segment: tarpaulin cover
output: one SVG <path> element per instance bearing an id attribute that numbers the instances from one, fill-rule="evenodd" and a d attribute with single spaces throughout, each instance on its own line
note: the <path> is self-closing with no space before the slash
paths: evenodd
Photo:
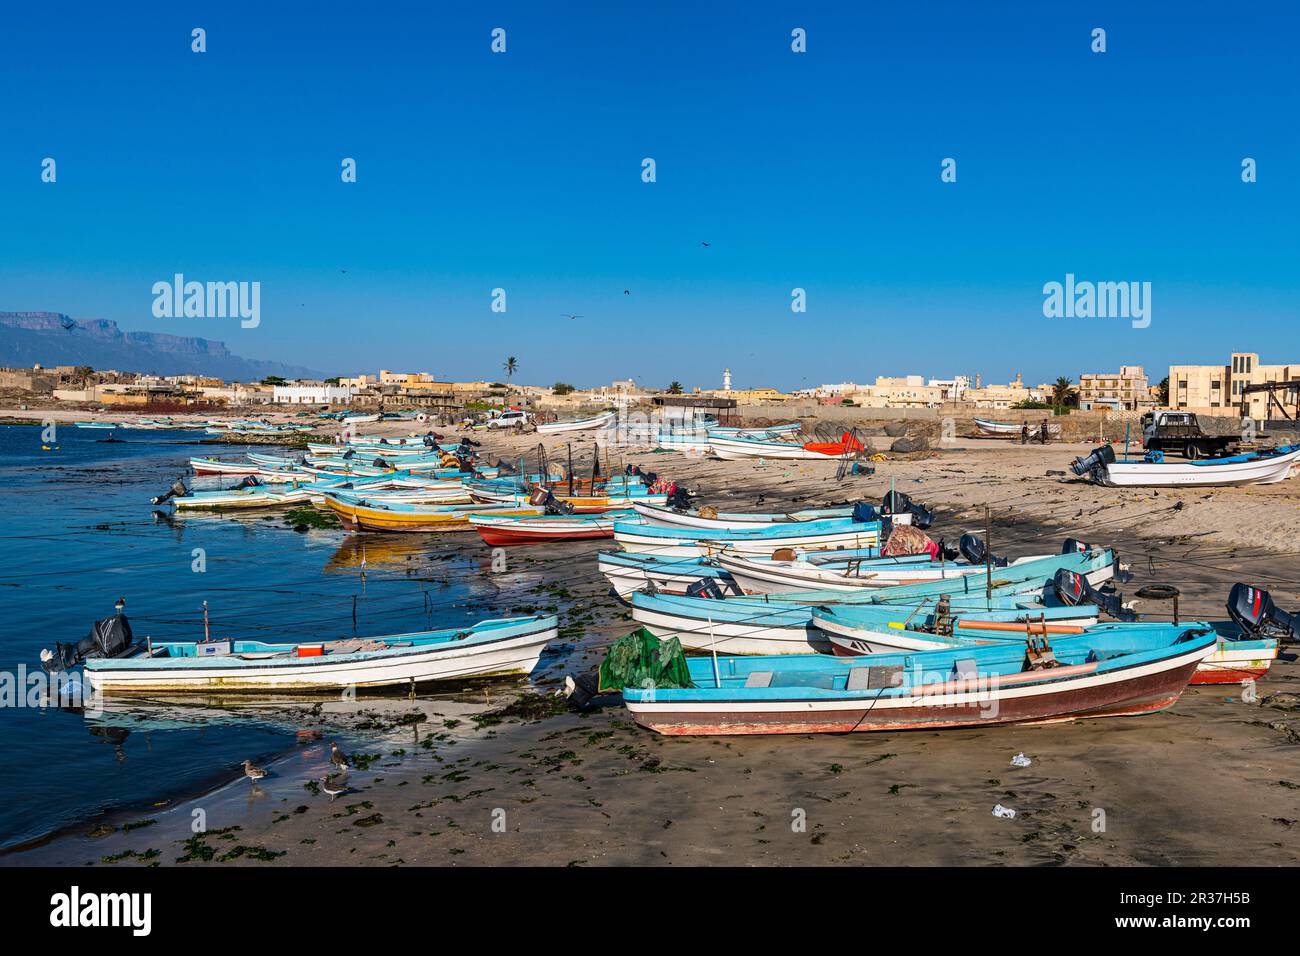
<path id="1" fill-rule="evenodd" d="M 674 637 L 662 642 L 643 627 L 636 631 L 616 640 L 610 647 L 599 669 L 599 691 L 603 693 L 631 686 L 638 688 L 693 688 L 685 656 L 678 639 Z"/>

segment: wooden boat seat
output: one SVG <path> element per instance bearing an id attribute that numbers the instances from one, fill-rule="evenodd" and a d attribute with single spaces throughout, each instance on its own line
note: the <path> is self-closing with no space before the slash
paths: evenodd
<path id="1" fill-rule="evenodd" d="M 745 688 L 765 688 L 770 686 L 773 678 L 773 672 L 752 672 L 746 677 Z"/>
<path id="2" fill-rule="evenodd" d="M 887 666 L 853 667 L 849 671 L 845 689 L 853 691 L 858 690 L 882 690 L 896 688 L 902 686 L 904 678 L 904 669 L 902 665 L 887 665 Z"/>

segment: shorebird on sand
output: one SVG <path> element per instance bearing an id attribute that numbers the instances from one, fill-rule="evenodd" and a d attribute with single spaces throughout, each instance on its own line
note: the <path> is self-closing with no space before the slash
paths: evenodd
<path id="1" fill-rule="evenodd" d="M 348 792 L 349 790 L 346 773 L 333 776 L 327 774 L 321 778 L 321 790 L 333 800 L 337 796 Z"/>
<path id="2" fill-rule="evenodd" d="M 350 769 L 350 766 L 346 754 L 340 750 L 336 742 L 331 741 L 331 755 L 330 760 L 332 765 L 339 770 L 346 771 Z"/>
<path id="3" fill-rule="evenodd" d="M 244 760 L 243 765 L 244 773 L 250 780 L 255 783 L 268 775 L 268 771 L 264 769 L 253 766 L 250 760 Z"/>

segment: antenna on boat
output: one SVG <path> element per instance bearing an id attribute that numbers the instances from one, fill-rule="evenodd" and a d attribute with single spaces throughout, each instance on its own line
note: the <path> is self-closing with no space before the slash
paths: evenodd
<path id="1" fill-rule="evenodd" d="M 715 681 L 715 687 L 720 688 L 720 676 L 716 650 L 716 639 L 711 614 L 708 617 L 708 623 L 710 638 L 710 648 L 712 656 L 712 662 Z"/>
<path id="2" fill-rule="evenodd" d="M 991 508 L 986 504 L 985 509 L 985 552 L 986 574 L 986 604 L 991 606 L 991 592 L 992 588 L 991 581 L 992 554 L 991 541 Z"/>
<path id="3" fill-rule="evenodd" d="M 208 603 L 205 599 L 202 603 L 202 607 L 204 628 L 204 641 L 207 642 L 210 638 L 210 634 L 208 608 Z"/>

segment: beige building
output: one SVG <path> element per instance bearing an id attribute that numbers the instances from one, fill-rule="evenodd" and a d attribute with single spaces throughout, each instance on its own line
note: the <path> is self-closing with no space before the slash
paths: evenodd
<path id="1" fill-rule="evenodd" d="M 1080 410 L 1106 409 L 1125 410 L 1135 410 L 1150 405 L 1150 393 L 1146 374 L 1142 366 L 1121 366 L 1119 373 L 1085 373 L 1081 375 L 1078 387 L 1078 401 Z"/>
<path id="2" fill-rule="evenodd" d="M 1241 414 L 1243 398 L 1246 402 L 1245 414 L 1256 419 L 1281 418 L 1282 414 L 1266 392 L 1242 393 L 1245 385 L 1300 381 L 1300 363 L 1285 365 L 1262 365 L 1257 353 L 1232 353 L 1228 365 L 1171 365 L 1169 372 L 1169 408 L 1214 415 Z M 1297 387 L 1280 389 L 1274 394 L 1294 417 L 1298 401 Z"/>

